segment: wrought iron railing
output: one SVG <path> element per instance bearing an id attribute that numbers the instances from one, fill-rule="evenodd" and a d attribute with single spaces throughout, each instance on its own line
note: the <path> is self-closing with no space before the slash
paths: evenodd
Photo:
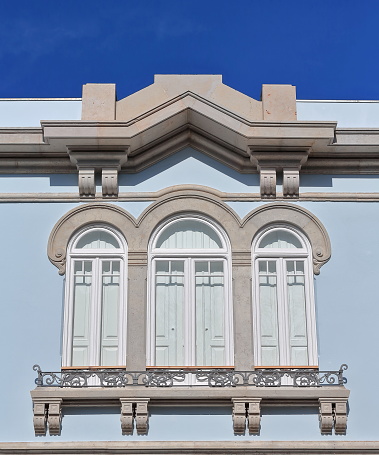
<path id="1" fill-rule="evenodd" d="M 121 369 L 73 369 L 56 372 L 43 372 L 38 364 L 32 367 L 37 373 L 36 383 L 37 387 L 81 388 L 86 387 L 127 387 L 134 386 L 157 387 L 166 387 L 196 385 L 202 385 L 210 387 L 236 387 L 240 386 L 263 387 L 309 387 L 332 386 L 342 386 L 347 382 L 342 373 L 349 367 L 344 363 L 338 371 L 321 371 L 313 369 L 259 369 L 252 371 L 238 371 L 226 369 L 150 369 L 146 371 L 132 372 Z"/>

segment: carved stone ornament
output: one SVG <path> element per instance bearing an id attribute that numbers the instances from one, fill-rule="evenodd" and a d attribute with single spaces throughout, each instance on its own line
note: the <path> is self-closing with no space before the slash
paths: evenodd
<path id="1" fill-rule="evenodd" d="M 104 198 L 112 198 L 112 197 L 116 198 L 118 195 L 118 170 L 119 169 L 116 168 L 112 169 L 102 169 L 102 194 Z"/>
<path id="2" fill-rule="evenodd" d="M 125 401 L 122 399 L 120 399 L 121 403 L 121 414 L 120 418 L 121 424 L 122 435 L 131 435 L 133 434 L 134 424 L 134 418 L 133 403 L 129 401 Z"/>
<path id="3" fill-rule="evenodd" d="M 140 400 L 136 401 L 135 415 L 136 425 L 137 434 L 140 435 L 146 435 L 148 432 L 148 399 L 142 399 L 144 400 Z"/>
<path id="4" fill-rule="evenodd" d="M 96 192 L 95 181 L 95 169 L 85 169 L 79 168 L 78 182 L 79 190 L 80 197 L 94 197 Z"/>
<path id="5" fill-rule="evenodd" d="M 254 147 L 249 147 L 248 152 L 251 163 L 256 166 L 260 174 L 260 190 L 262 198 L 276 198 L 276 173 L 283 170 L 283 197 L 299 198 L 299 172 L 302 166 L 307 160 L 310 152 L 310 148 L 295 150 L 297 149 L 271 150 L 254 150 Z"/>
<path id="6" fill-rule="evenodd" d="M 319 418 L 321 434 L 332 434 L 333 428 L 336 435 L 342 435 L 346 434 L 347 424 L 347 400 L 343 399 L 334 398 L 328 399 L 321 399 L 320 397 L 319 402 L 320 403 L 319 410 Z"/>
<path id="7" fill-rule="evenodd" d="M 148 432 L 148 422 L 149 418 L 148 411 L 148 405 L 149 399 L 141 398 L 127 400 L 120 398 L 121 406 L 121 416 L 120 416 L 122 435 L 132 435 L 134 430 L 134 421 L 136 428 L 138 435 L 146 435 Z"/>
<path id="8" fill-rule="evenodd" d="M 33 421 L 35 433 L 36 436 L 40 435 L 45 437 L 47 430 L 47 426 L 49 429 L 49 435 L 60 435 L 61 431 L 61 407 L 62 399 L 58 398 L 56 399 L 47 400 L 41 401 L 37 400 L 33 400 Z"/>
<path id="9" fill-rule="evenodd" d="M 118 197 L 118 173 L 122 165 L 126 163 L 128 157 L 127 154 L 128 147 L 126 146 L 116 150 L 111 150 L 103 149 L 93 150 L 91 147 L 78 150 L 68 147 L 68 153 L 70 157 L 70 161 L 75 164 L 79 172 L 79 193 L 81 198 L 94 197 L 96 193 L 95 178 L 95 172 L 102 172 L 102 193 L 103 197 Z"/>
<path id="10" fill-rule="evenodd" d="M 346 434 L 347 426 L 347 401 L 345 400 L 339 400 L 335 399 L 334 418 L 335 416 L 335 434 L 341 435 L 345 435 Z"/>
<path id="11" fill-rule="evenodd" d="M 232 399 L 233 403 L 233 411 L 232 415 L 233 423 L 234 434 L 239 435 L 243 435 L 245 434 L 246 426 L 246 405 L 245 401 L 236 400 Z"/>
<path id="12" fill-rule="evenodd" d="M 72 235 L 86 225 L 105 222 L 110 225 L 115 227 L 125 236 L 134 230 L 136 226 L 135 219 L 127 212 L 121 208 L 110 204 L 94 203 L 88 205 L 82 205 L 68 212 L 57 222 L 52 231 L 49 238 L 47 251 L 49 259 L 59 270 L 59 275 L 64 275 L 66 267 L 66 257 L 68 244 Z"/>
<path id="13" fill-rule="evenodd" d="M 34 402 L 33 411 L 33 422 L 35 434 L 37 436 L 41 435 L 42 436 L 46 435 L 47 423 L 47 412 L 46 403 L 42 402 L 41 403 L 37 402 Z"/>
<path id="14" fill-rule="evenodd" d="M 260 405 L 261 399 L 257 399 L 253 401 L 249 400 L 247 409 L 248 419 L 248 424 L 249 434 L 254 435 L 259 435 L 260 431 L 261 417 Z"/>
<path id="15" fill-rule="evenodd" d="M 242 222 L 245 229 L 251 229 L 253 237 L 262 229 L 270 225 L 291 225 L 304 232 L 310 243 L 312 250 L 312 254 L 313 270 L 315 275 L 319 275 L 321 266 L 325 264 L 331 257 L 331 247 L 329 237 L 325 228 L 317 217 L 307 210 L 301 207 L 286 203 L 271 203 L 259 207 L 248 214 Z"/>
<path id="16" fill-rule="evenodd" d="M 262 199 L 276 198 L 276 169 L 260 169 L 260 192 Z"/>
<path id="17" fill-rule="evenodd" d="M 299 169 L 283 169 L 283 197 L 288 198 L 299 198 Z"/>

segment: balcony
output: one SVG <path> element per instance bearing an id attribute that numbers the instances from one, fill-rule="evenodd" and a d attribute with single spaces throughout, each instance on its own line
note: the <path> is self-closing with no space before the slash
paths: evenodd
<path id="1" fill-rule="evenodd" d="M 344 364 L 337 371 L 320 371 L 314 368 L 263 368 L 250 371 L 236 371 L 232 369 L 215 368 L 151 369 L 135 372 L 120 368 L 110 368 L 66 369 L 56 372 L 44 372 L 37 364 L 33 367 L 37 374 L 35 382 L 37 387 L 31 392 L 34 408 L 34 425 L 36 434 L 45 435 L 48 427 L 50 434 L 61 434 L 61 406 L 117 406 L 121 408 L 121 428 L 123 434 L 132 434 L 135 427 L 138 434 L 146 434 L 148 430 L 148 404 L 171 406 L 205 406 L 230 405 L 233 410 L 233 425 L 235 434 L 244 434 L 247 428 L 250 434 L 259 434 L 260 428 L 261 406 L 318 406 L 321 434 L 330 434 L 345 434 L 347 422 L 347 403 L 349 392 L 345 387 L 346 379 L 343 375 L 348 366 Z"/>

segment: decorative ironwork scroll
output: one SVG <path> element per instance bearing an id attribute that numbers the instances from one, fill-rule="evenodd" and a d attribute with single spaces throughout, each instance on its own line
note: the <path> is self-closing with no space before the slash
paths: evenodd
<path id="1" fill-rule="evenodd" d="M 132 372 L 121 369 L 73 369 L 56 372 L 43 372 L 38 364 L 32 367 L 37 373 L 36 383 L 37 387 L 60 387 L 65 388 L 102 387 L 106 388 L 117 387 L 142 386 L 149 387 L 172 387 L 192 385 L 214 387 L 236 387 L 240 386 L 263 387 L 305 387 L 342 386 L 347 382 L 343 374 L 348 367 L 345 363 L 336 371 L 321 371 L 313 369 L 259 369 L 251 371 L 236 371 L 228 369 L 150 369 L 146 371 Z"/>

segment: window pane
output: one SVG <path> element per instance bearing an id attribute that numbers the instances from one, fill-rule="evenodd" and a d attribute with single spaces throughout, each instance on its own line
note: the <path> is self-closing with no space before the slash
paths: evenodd
<path id="1" fill-rule="evenodd" d="M 119 244 L 115 237 L 111 233 L 101 230 L 95 230 L 89 232 L 81 237 L 77 243 L 76 248 L 79 249 L 111 249 L 120 248 Z"/>
<path id="2" fill-rule="evenodd" d="M 101 365 L 106 366 L 114 366 L 118 364 L 118 346 L 119 342 L 118 337 L 119 307 L 120 291 L 119 287 L 120 283 L 120 261 L 102 261 L 102 317 L 101 340 Z"/>
<path id="3" fill-rule="evenodd" d="M 283 230 L 274 230 L 276 231 L 271 231 L 264 236 L 261 240 L 258 247 L 261 248 L 290 249 L 299 248 L 303 248 L 303 247 L 299 239 L 293 234 L 287 231 Z"/>
<path id="4" fill-rule="evenodd" d="M 184 298 L 184 278 L 183 273 L 179 274 L 179 272 L 184 271 L 184 261 L 156 261 L 156 283 L 155 287 L 156 319 L 155 333 L 156 341 L 156 359 L 155 364 L 158 366 L 167 366 L 184 365 L 184 343 L 183 320 Z M 164 274 L 160 272 L 163 268 Z"/>
<path id="5" fill-rule="evenodd" d="M 222 242 L 218 235 L 212 227 L 198 220 L 185 219 L 175 222 L 167 227 L 160 235 L 156 243 L 156 248 L 181 249 L 215 249 L 222 248 Z"/>
<path id="6" fill-rule="evenodd" d="M 223 269 L 223 261 L 198 261 L 195 263 L 196 277 L 195 281 L 196 293 L 196 365 L 201 366 L 220 366 L 225 365 L 225 331 L 224 327 L 225 309 L 224 277 L 222 273 Z M 212 275 L 216 273 L 220 276 Z"/>
<path id="7" fill-rule="evenodd" d="M 307 332 L 306 309 L 305 288 L 304 261 L 287 261 L 287 293 L 289 317 L 290 354 L 291 365 L 308 365 L 308 349 Z"/>
<path id="8" fill-rule="evenodd" d="M 92 262 L 88 261 L 74 261 L 74 283 L 73 328 L 72 364 L 72 366 L 84 366 L 89 365 L 90 361 L 89 356 L 90 332 L 90 310 L 92 286 Z"/>
<path id="9" fill-rule="evenodd" d="M 259 295 L 260 317 L 261 343 L 261 361 L 262 365 L 269 366 L 279 365 L 279 346 L 278 323 L 277 279 L 276 270 L 276 261 L 259 261 Z"/>

